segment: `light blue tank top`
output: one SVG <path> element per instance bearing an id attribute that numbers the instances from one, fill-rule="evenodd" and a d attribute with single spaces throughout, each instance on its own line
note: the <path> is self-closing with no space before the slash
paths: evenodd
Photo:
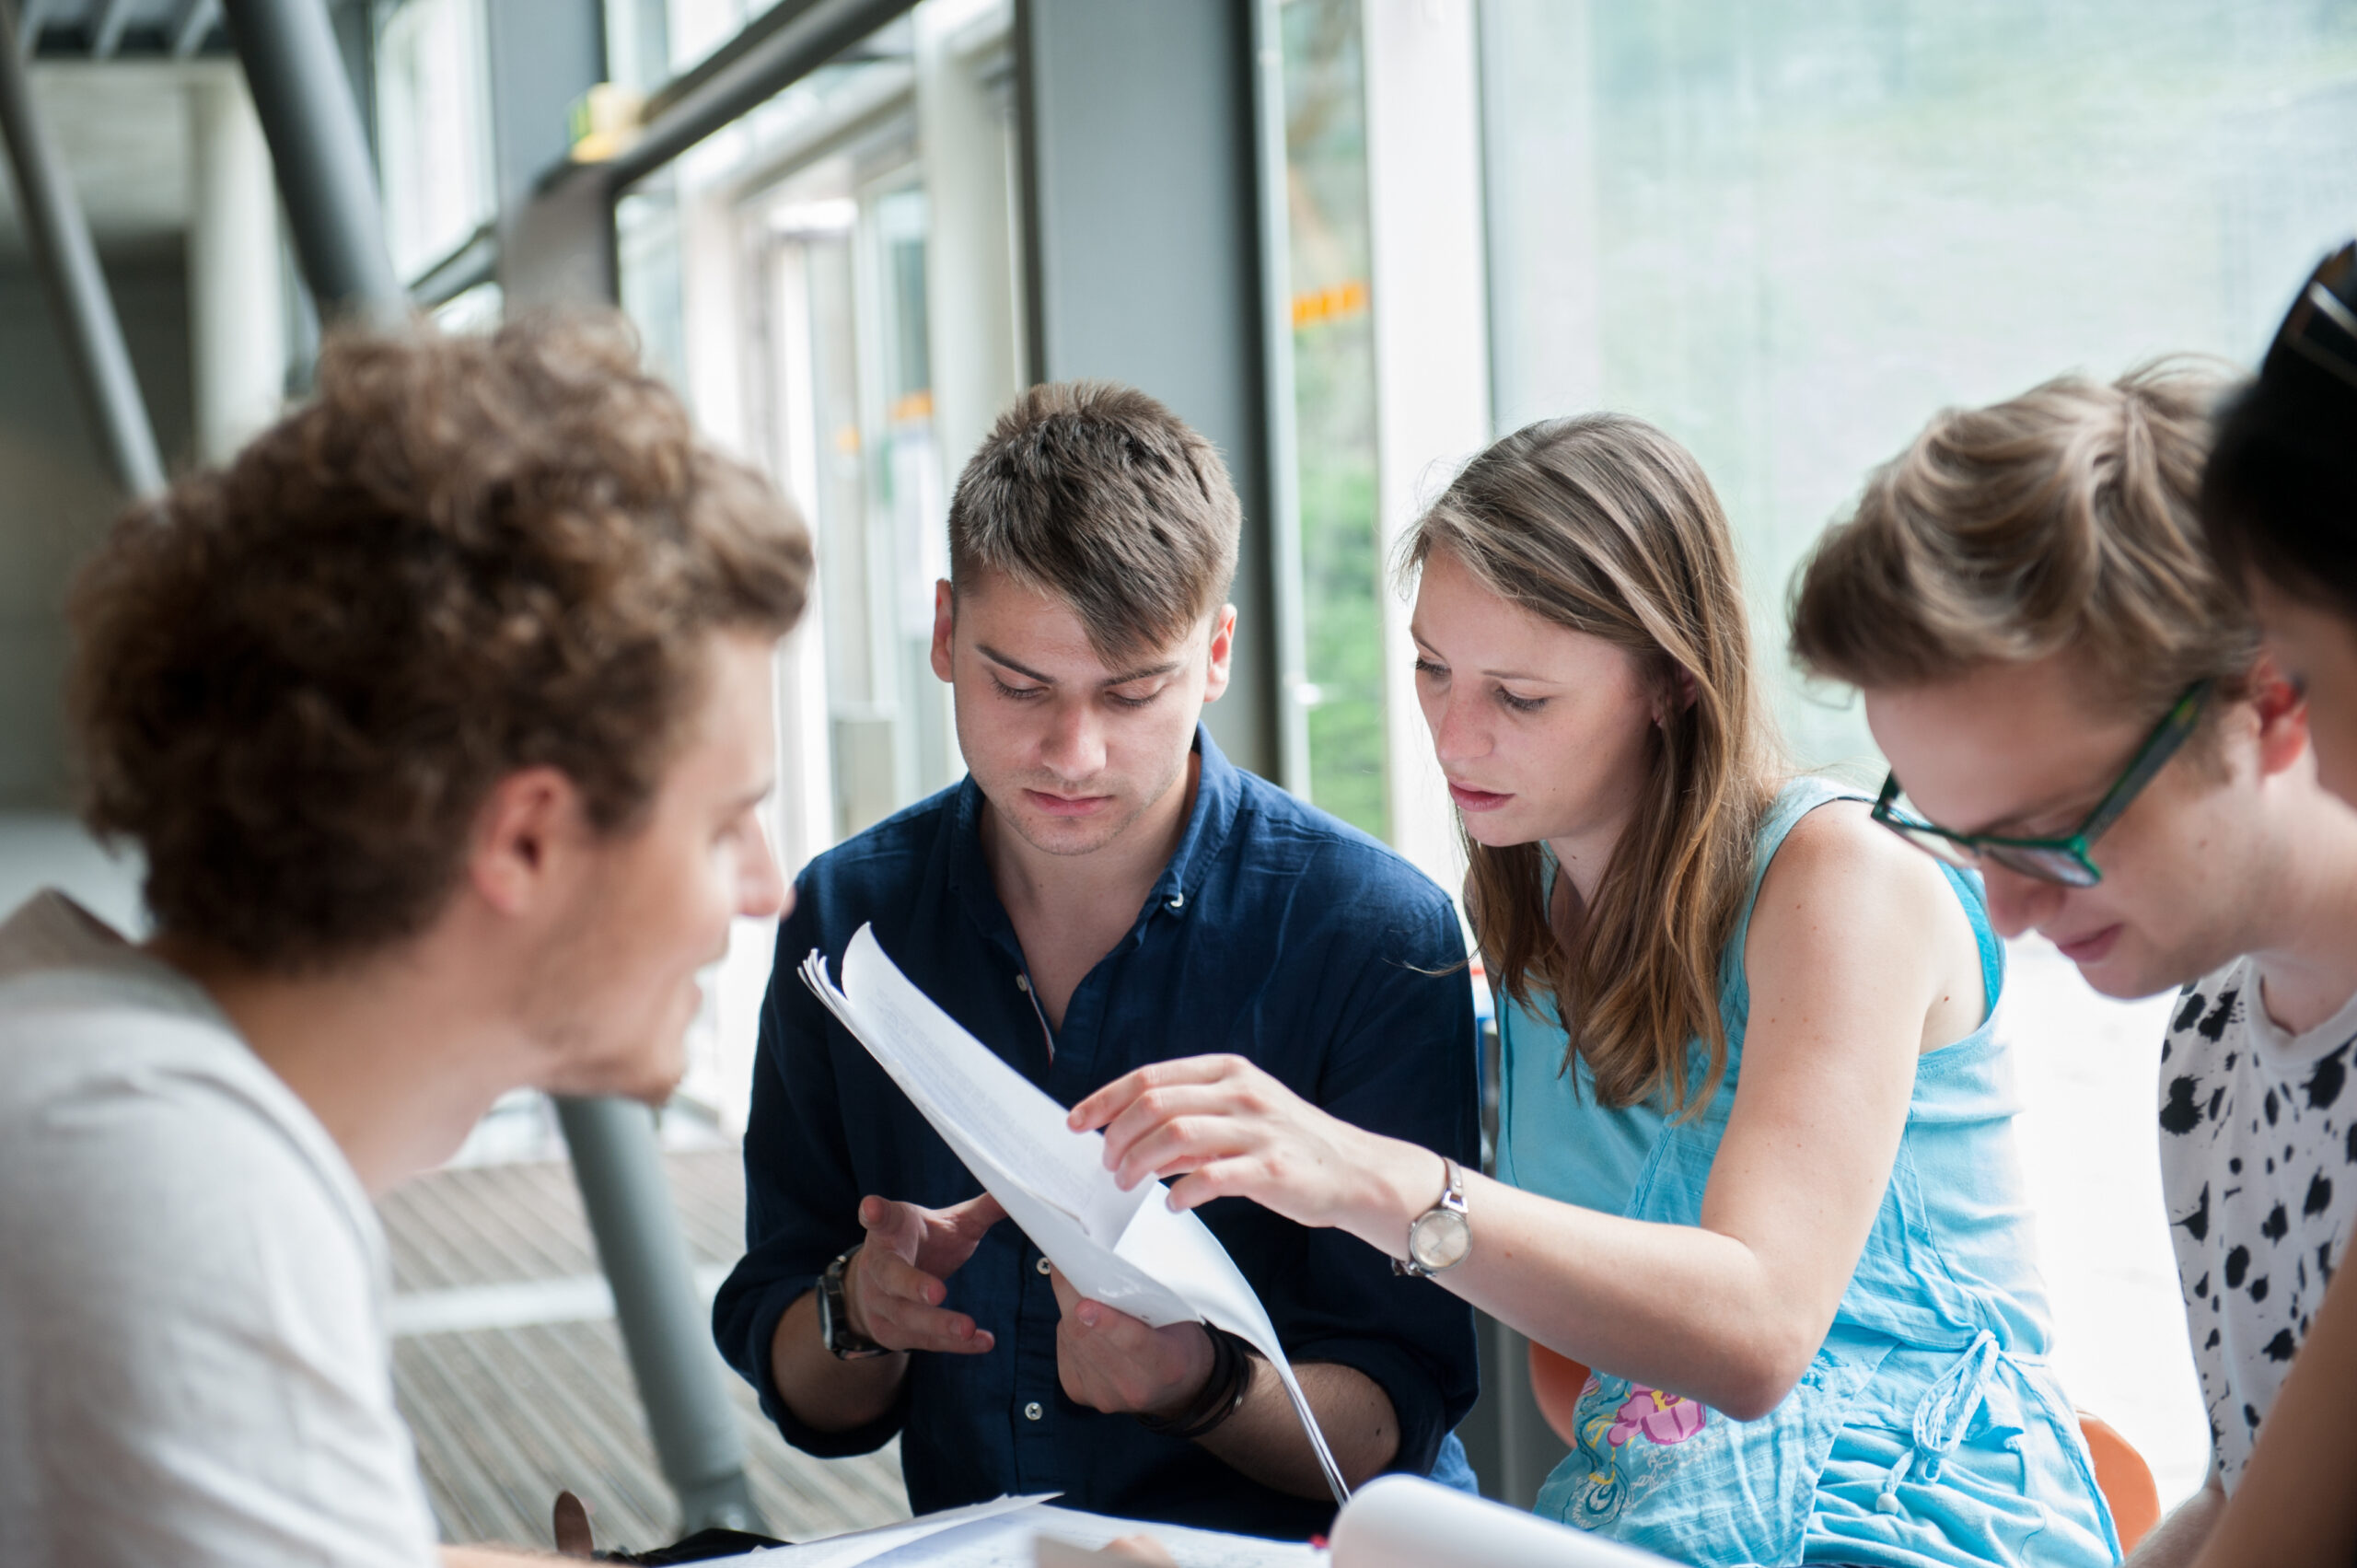
<path id="1" fill-rule="evenodd" d="M 1908 1121 L 1882 1207 L 1824 1345 L 1799 1384 L 1772 1412 L 1749 1423 L 1596 1367 L 1576 1409 L 1578 1443 L 1540 1492 L 1539 1513 L 1698 1565 L 1840 1563 L 1910 1568 L 1979 1568 L 1989 1564 L 2091 1568 L 2119 1562 L 2119 1541 L 2073 1412 L 2044 1361 L 2051 1336 L 2011 1132 L 2016 1103 L 2007 1052 L 1987 1019 L 1970 1036 L 1920 1058 Z M 1585 1062 L 1562 1072 L 1567 1038 L 1550 1012 L 1501 1004 L 1502 1102 L 1496 1170 L 1501 1180 L 1565 1202 L 1651 1222 L 1699 1225 L 1705 1185 L 1737 1090 L 1749 993 L 1742 959 L 1752 902 L 1774 853 L 1801 817 L 1833 799 L 1861 798 L 1824 780 L 1802 778 L 1783 788 L 1759 831 L 1749 899 L 1721 961 L 1721 1007 L 1729 1052 L 1724 1082 L 1703 1111 L 1680 1123 L 1655 1105 L 1599 1108 Z M 2004 968 L 1977 878 L 1950 871 L 1980 946 L 1987 1009 L 1994 1012 Z"/>

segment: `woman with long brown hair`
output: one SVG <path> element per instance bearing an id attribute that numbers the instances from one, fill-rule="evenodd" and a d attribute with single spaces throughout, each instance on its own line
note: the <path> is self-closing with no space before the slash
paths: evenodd
<path id="1" fill-rule="evenodd" d="M 2009 1071 L 1990 1023 L 2003 970 L 1975 878 L 1943 868 L 1871 824 L 1866 801 L 1827 781 L 1786 774 L 1764 714 L 1728 525 L 1691 455 L 1640 420 L 1596 414 L 1529 426 L 1473 459 L 1407 540 L 1421 702 L 1469 843 L 1468 907 L 1502 1004 L 1503 1101 L 1495 1180 L 1325 1116 L 1236 1057 L 1206 1056 L 1142 1069 L 1081 1102 L 1072 1124 L 1106 1129 L 1106 1156 L 1126 1184 L 1167 1175 L 1178 1207 L 1240 1194 L 1304 1224 L 1343 1228 L 1560 1353 L 1593 1368 L 1576 1411 L 1577 1446 L 1541 1492 L 1540 1511 L 1690 1563 L 2088 1564 L 2115 1562 L 2119 1546 L 2070 1410 L 2042 1360 L 2049 1336 L 2012 1151 Z"/>

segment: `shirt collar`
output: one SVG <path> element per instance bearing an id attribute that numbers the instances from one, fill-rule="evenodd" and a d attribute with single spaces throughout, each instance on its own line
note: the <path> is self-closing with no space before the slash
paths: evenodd
<path id="1" fill-rule="evenodd" d="M 1149 894 L 1137 931 L 1143 931 L 1144 916 L 1157 910 L 1183 917 L 1232 830 L 1242 798 L 1241 774 L 1216 745 L 1205 726 L 1199 721 L 1192 749 L 1201 760 L 1194 799 L 1182 839 Z M 1020 948 L 995 889 L 980 839 L 979 823 L 985 797 L 970 772 L 958 788 L 951 861 L 953 887 L 985 931 L 1016 953 Z"/>
<path id="2" fill-rule="evenodd" d="M 1194 801 L 1185 833 L 1149 898 L 1149 906 L 1159 905 L 1173 913 L 1182 913 L 1229 836 L 1243 796 L 1239 772 L 1218 748 L 1206 727 L 1199 722 L 1194 749 L 1201 761 Z"/>

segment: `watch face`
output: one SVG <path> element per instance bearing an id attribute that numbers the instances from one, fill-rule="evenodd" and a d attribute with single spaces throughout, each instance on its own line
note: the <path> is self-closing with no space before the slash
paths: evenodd
<path id="1" fill-rule="evenodd" d="M 1418 1265 L 1434 1273 L 1450 1268 L 1462 1261 L 1470 1251 L 1471 1240 L 1469 1223 L 1465 1214 L 1443 1207 L 1425 1213 L 1411 1226 L 1409 1239 L 1411 1255 Z"/>

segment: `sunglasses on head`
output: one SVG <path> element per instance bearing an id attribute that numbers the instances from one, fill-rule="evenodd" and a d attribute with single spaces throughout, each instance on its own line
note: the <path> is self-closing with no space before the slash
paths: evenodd
<path id="1" fill-rule="evenodd" d="M 2266 358 L 2262 374 L 2278 366 L 2285 356 L 2296 355 L 2357 390 L 2357 241 L 2351 241 L 2324 258 L 2303 286 L 2282 324 Z"/>

